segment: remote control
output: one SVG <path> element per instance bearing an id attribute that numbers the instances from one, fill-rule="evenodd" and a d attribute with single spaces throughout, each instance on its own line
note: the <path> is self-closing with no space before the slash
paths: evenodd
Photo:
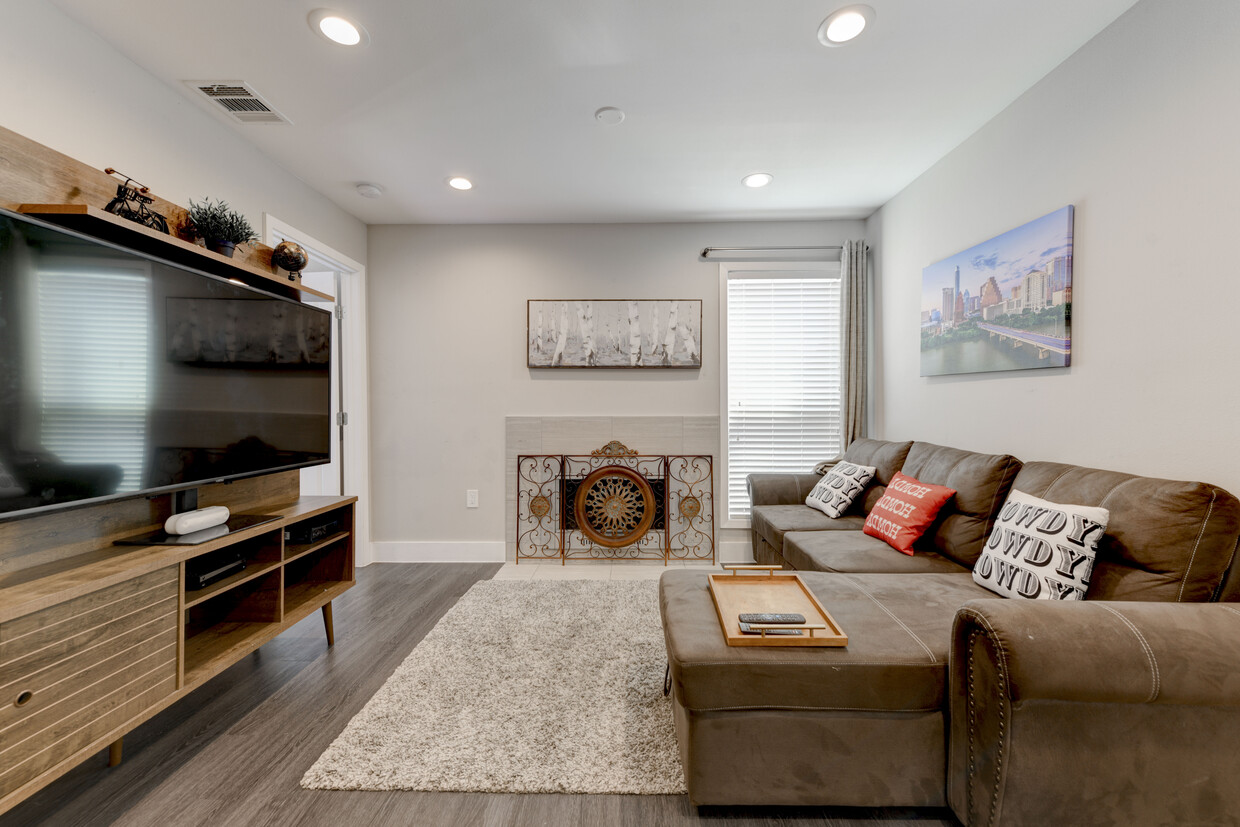
<path id="1" fill-rule="evenodd" d="M 798 636 L 802 634 L 802 630 L 787 628 L 765 629 L 753 629 L 748 622 L 739 622 L 740 631 L 745 634 L 777 636 Z"/>
<path id="2" fill-rule="evenodd" d="M 741 613 L 739 616 L 739 622 L 749 623 L 770 624 L 778 623 L 801 624 L 805 623 L 805 618 L 802 614 L 792 613 Z"/>

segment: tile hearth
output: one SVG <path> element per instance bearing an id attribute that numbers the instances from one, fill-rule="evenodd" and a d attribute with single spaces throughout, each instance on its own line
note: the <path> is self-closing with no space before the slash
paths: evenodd
<path id="1" fill-rule="evenodd" d="M 691 568 L 707 572 L 723 570 L 720 566 L 702 562 L 671 561 L 667 567 L 656 561 L 638 561 L 614 563 L 595 561 L 571 561 L 566 564 L 526 562 L 519 564 L 507 563 L 491 578 L 497 580 L 559 580 L 572 579 L 595 580 L 657 580 L 663 572 L 670 569 Z"/>

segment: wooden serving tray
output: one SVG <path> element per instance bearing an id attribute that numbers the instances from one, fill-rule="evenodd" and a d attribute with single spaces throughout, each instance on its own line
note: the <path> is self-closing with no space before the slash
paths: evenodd
<path id="1" fill-rule="evenodd" d="M 848 637 L 795 572 L 779 573 L 779 566 L 727 566 L 733 573 L 709 575 L 709 587 L 726 642 L 730 646 L 813 647 L 842 647 L 847 645 Z M 754 613 L 769 612 L 798 613 L 805 616 L 807 623 L 798 625 L 782 624 L 756 628 L 779 629 L 803 629 L 802 635 L 758 635 L 742 633 L 739 628 L 739 613 Z"/>

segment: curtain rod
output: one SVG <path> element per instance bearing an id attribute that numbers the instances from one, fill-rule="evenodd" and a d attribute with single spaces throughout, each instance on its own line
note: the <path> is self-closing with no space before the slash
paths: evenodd
<path id="1" fill-rule="evenodd" d="M 712 253 L 719 252 L 791 252 L 812 251 L 819 252 L 842 251 L 843 247 L 838 245 L 830 246 L 786 247 L 706 247 L 701 250 L 700 258 L 709 258 Z"/>

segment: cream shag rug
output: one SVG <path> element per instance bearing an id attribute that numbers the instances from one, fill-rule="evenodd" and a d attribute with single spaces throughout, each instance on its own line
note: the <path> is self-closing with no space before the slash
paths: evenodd
<path id="1" fill-rule="evenodd" d="M 675 794 L 686 791 L 674 734 L 671 704 L 662 691 L 666 655 L 654 581 L 581 581 L 480 581 L 452 607 L 304 776 L 300 785 L 312 789 L 454 791 L 524 793 Z"/>

